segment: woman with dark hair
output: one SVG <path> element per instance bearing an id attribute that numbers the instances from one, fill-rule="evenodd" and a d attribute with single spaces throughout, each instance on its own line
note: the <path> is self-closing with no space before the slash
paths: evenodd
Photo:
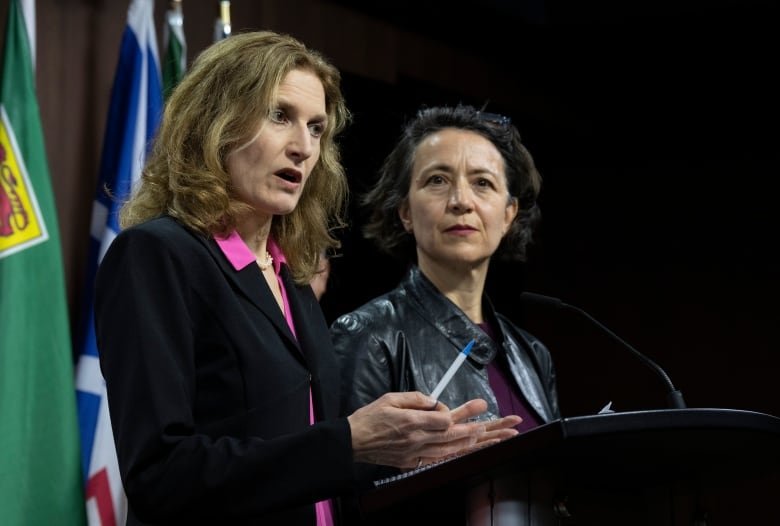
<path id="1" fill-rule="evenodd" d="M 371 212 L 362 232 L 383 251 L 409 265 L 409 271 L 395 289 L 336 319 L 330 329 L 342 368 L 342 410 L 347 413 L 392 391 L 419 391 L 430 394 L 463 347 L 473 339 L 474 343 L 467 359 L 438 399 L 453 408 L 474 397 L 488 401 L 488 409 L 479 419 L 498 424 L 515 415 L 523 419 L 516 426 L 519 432 L 560 418 L 554 369 L 550 354 L 542 342 L 495 311 L 484 289 L 490 263 L 494 256 L 523 261 L 540 213 L 536 201 L 542 180 L 515 126 L 505 117 L 476 110 L 468 106 L 423 108 L 405 127 L 400 139 L 380 169 L 379 179 L 361 201 Z"/>

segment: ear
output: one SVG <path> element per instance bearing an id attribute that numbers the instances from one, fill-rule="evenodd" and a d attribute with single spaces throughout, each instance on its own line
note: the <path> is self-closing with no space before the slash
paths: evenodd
<path id="1" fill-rule="evenodd" d="M 407 199 L 404 199 L 399 206 L 398 210 L 398 214 L 401 221 L 406 231 L 410 233 L 413 231 L 413 227 L 408 201 Z"/>
<path id="2" fill-rule="evenodd" d="M 511 197 L 505 209 L 504 226 L 502 231 L 502 235 L 506 234 L 519 211 L 519 205 L 517 197 Z"/>

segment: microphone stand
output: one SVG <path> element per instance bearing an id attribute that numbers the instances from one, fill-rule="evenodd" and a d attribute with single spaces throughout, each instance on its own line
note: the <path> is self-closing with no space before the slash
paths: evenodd
<path id="1" fill-rule="evenodd" d="M 685 409 L 687 406 L 683 398 L 681 391 L 675 387 L 667 373 L 655 362 L 645 355 L 641 353 L 608 328 L 582 309 L 564 302 L 557 298 L 529 292 L 523 292 L 521 295 L 521 300 L 526 299 L 544 304 L 550 304 L 556 307 L 561 307 L 572 310 L 583 316 L 624 347 L 630 351 L 646 365 L 652 369 L 664 382 L 667 386 L 668 390 L 666 398 L 669 408 L 676 409 Z"/>

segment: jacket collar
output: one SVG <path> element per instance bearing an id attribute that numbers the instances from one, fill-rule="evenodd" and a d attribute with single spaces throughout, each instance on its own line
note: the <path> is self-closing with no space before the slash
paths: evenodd
<path id="1" fill-rule="evenodd" d="M 214 239 L 201 236 L 196 236 L 203 243 L 226 277 L 236 285 L 238 291 L 265 315 L 294 347 L 300 349 L 297 340 L 288 326 L 283 314 L 276 303 L 261 272 L 256 265 L 248 265 L 238 270 L 232 264 Z M 285 265 L 283 265 L 280 274 L 285 283 L 285 287 L 293 286 Z"/>
<path id="2" fill-rule="evenodd" d="M 494 358 L 498 350 L 496 344 L 500 344 L 504 338 L 499 325 L 495 320 L 494 309 L 487 296 L 483 294 L 483 309 L 495 333 L 496 343 L 477 325 L 470 320 L 461 309 L 440 292 L 415 264 L 408 272 L 401 282 L 399 288 L 411 299 L 410 304 L 421 316 L 427 320 L 458 349 L 462 349 L 472 339 L 476 342 L 469 355 L 471 359 L 483 365 L 490 363 Z"/>

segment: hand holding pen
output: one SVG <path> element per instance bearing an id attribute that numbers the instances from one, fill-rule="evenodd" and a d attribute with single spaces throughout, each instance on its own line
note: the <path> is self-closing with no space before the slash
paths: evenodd
<path id="1" fill-rule="evenodd" d="M 461 454 L 493 444 L 510 437 L 515 436 L 517 432 L 514 427 L 523 421 L 518 415 L 511 415 L 487 422 L 486 423 L 486 433 L 480 437 L 475 445 L 462 451 Z M 472 339 L 460 352 L 432 392 L 430 396 L 435 402 L 431 409 L 436 409 L 439 402 L 438 400 L 444 390 L 467 358 L 475 342 Z M 419 457 L 416 468 L 420 468 L 424 463 L 423 457 Z M 459 413 L 463 406 L 453 410 L 453 414 Z"/>

